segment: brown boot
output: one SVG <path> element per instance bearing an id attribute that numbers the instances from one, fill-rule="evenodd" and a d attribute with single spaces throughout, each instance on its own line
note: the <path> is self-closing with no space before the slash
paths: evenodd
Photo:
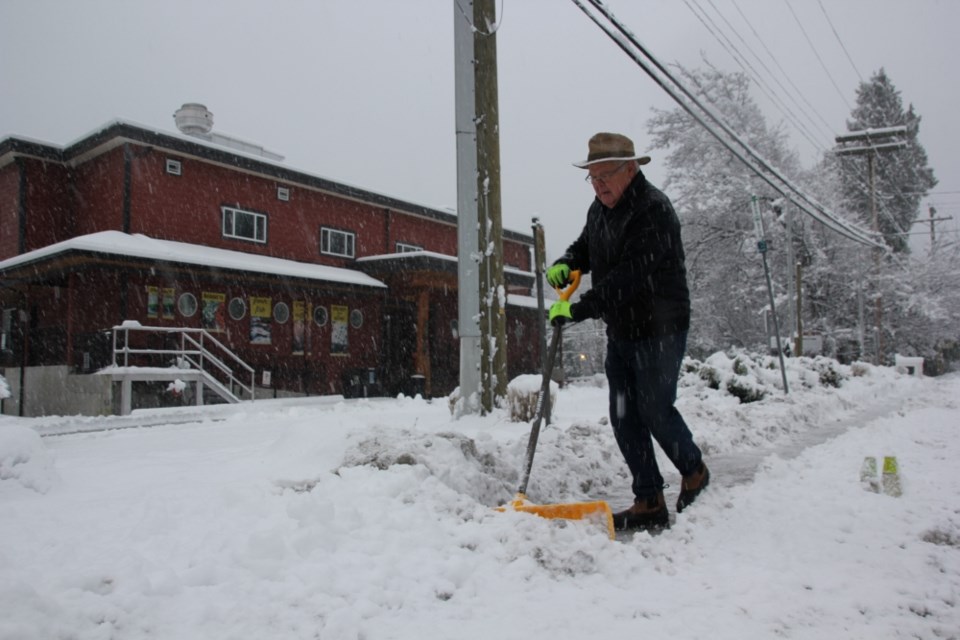
<path id="1" fill-rule="evenodd" d="M 677 504 L 677 512 L 680 513 L 685 508 L 694 502 L 698 495 L 708 486 L 710 479 L 710 473 L 706 466 L 701 462 L 698 468 L 692 473 L 683 477 L 681 483 L 681 489 Z"/>
<path id="2" fill-rule="evenodd" d="M 647 499 L 637 499 L 633 506 L 623 511 L 613 514 L 614 526 L 616 530 L 657 530 L 669 527 L 669 514 L 662 490 L 654 496 Z"/>

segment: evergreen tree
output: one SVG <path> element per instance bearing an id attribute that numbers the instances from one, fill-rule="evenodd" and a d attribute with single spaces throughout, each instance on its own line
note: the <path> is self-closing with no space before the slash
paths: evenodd
<path id="1" fill-rule="evenodd" d="M 846 125 L 849 132 L 903 126 L 907 127 L 906 148 L 876 153 L 874 157 L 875 189 L 879 229 L 888 245 L 896 252 L 908 251 L 907 234 L 919 213 L 919 202 L 937 183 L 923 147 L 918 140 L 921 117 L 915 114 L 912 103 L 905 112 L 900 94 L 882 68 L 869 81 L 861 83 L 857 91 L 857 103 Z M 868 160 L 865 155 L 846 155 L 841 158 L 844 203 L 868 228 L 873 226 L 870 198 Z"/>

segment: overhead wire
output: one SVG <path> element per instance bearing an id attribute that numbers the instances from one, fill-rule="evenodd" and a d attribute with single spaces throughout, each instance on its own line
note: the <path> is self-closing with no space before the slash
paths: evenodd
<path id="1" fill-rule="evenodd" d="M 853 60 L 842 40 L 827 12 L 823 4 L 822 0 L 817 0 L 821 10 L 840 46 L 858 77 L 862 83 L 864 80 L 862 75 Z"/>
<path id="2" fill-rule="evenodd" d="M 587 8 L 582 0 L 571 1 L 598 26 L 692 117 L 762 180 L 809 215 L 837 233 L 853 241 L 878 248 L 884 248 L 884 244 L 873 237 L 869 232 L 835 216 L 789 180 L 763 158 L 718 116 L 695 96 L 660 63 L 611 12 L 601 0 L 586 0 L 610 22 L 613 27 L 603 23 L 601 19 Z M 704 115 L 726 134 L 722 135 L 705 120 Z M 655 67 L 655 72 L 641 55 Z M 686 100 L 696 105 L 695 110 Z M 671 86 L 660 74 L 670 80 Z"/>
<path id="3" fill-rule="evenodd" d="M 853 111 L 853 108 L 848 101 L 834 79 L 827 66 L 823 60 L 809 36 L 807 32 L 793 8 L 789 0 L 784 1 L 814 54 L 836 90 L 838 94 L 847 106 L 849 111 Z"/>
<path id="4" fill-rule="evenodd" d="M 834 129 L 813 105 L 809 101 L 804 94 L 793 81 L 790 74 L 784 69 L 779 60 L 770 49 L 760 34 L 740 8 L 739 4 L 734 0 L 730 2 L 750 29 L 754 36 L 764 49 L 782 75 L 790 85 L 796 94 L 821 122 L 825 126 L 828 133 L 834 131 Z"/>
<path id="5" fill-rule="evenodd" d="M 756 57 L 763 67 L 777 82 L 783 89 L 783 85 L 777 79 L 777 78 L 750 47 L 732 24 L 726 18 L 720 10 L 714 5 L 713 0 L 707 0 L 724 22 L 744 44 L 749 52 Z M 779 63 L 776 57 L 768 48 L 759 34 L 746 16 L 737 4 L 735 0 L 731 2 L 737 10 L 744 21 L 750 28 L 754 35 L 764 48 L 786 78 L 789 80 L 790 77 Z M 888 209 L 885 202 L 877 202 L 879 215 L 889 222 L 893 228 L 902 232 L 903 230 L 902 226 Z M 868 179 L 865 174 L 866 170 L 861 164 L 852 166 L 855 172 L 850 177 L 857 181 L 865 191 L 868 189 Z M 821 3 L 821 8 L 827 21 L 833 32 L 859 77 L 862 79 L 842 41 L 839 35 Z M 797 15 L 789 5 L 789 0 L 787 0 L 788 5 L 801 31 L 817 57 L 823 66 L 823 61 L 821 57 L 810 39 L 808 34 L 799 19 Z M 814 146 L 822 153 L 826 153 L 829 151 L 822 146 L 814 143 Z M 828 77 L 837 89 L 837 85 L 827 70 Z M 797 88 L 797 92 L 805 102 L 806 100 L 801 92 Z M 790 83 L 796 90 L 796 86 L 791 79 Z M 817 116 L 823 119 L 818 112 Z M 826 127 L 830 128 L 829 123 Z M 813 109 L 815 113 L 817 109 Z"/>
<path id="6" fill-rule="evenodd" d="M 822 0 L 818 0 L 818 4 L 825 19 L 840 47 L 861 83 L 865 83 L 863 77 L 839 34 L 824 5 Z M 878 214 L 883 216 L 894 228 L 902 234 L 905 232 L 902 225 L 888 209 L 886 201 L 877 202 Z M 853 176 L 866 191 L 868 188 L 868 179 L 865 175 L 866 169 L 860 166 L 857 174 Z M 877 156 L 877 164 L 886 164 L 885 161 L 881 162 L 881 157 Z M 795 18 L 800 25 L 799 20 L 794 12 Z M 828 72 L 828 77 L 832 78 Z"/>
<path id="7" fill-rule="evenodd" d="M 691 2 L 699 8 L 707 19 L 716 29 L 716 33 L 711 32 L 718 41 L 720 36 L 729 43 L 728 51 L 737 63 L 756 83 L 758 87 L 771 101 L 774 105 L 795 128 L 811 145 L 822 153 L 827 149 L 815 138 L 819 136 L 810 130 L 793 111 L 787 101 L 792 102 L 810 122 L 816 126 L 808 115 L 803 112 L 802 106 L 798 104 L 789 96 L 785 99 L 781 97 L 779 92 L 772 86 L 740 50 L 740 49 L 723 30 L 709 15 L 703 7 L 698 4 L 698 0 L 684 0 L 692 11 Z M 718 8 L 712 0 L 705 0 L 708 4 L 733 34 L 773 80 L 786 92 L 786 89 L 776 76 L 750 46 L 737 29 Z"/>

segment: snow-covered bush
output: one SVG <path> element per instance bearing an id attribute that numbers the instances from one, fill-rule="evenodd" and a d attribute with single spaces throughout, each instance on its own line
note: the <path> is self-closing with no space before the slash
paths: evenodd
<path id="1" fill-rule="evenodd" d="M 716 391 L 736 397 L 742 404 L 760 401 L 774 393 L 782 393 L 783 387 L 779 359 L 772 356 L 733 349 L 727 352 L 718 352 L 710 356 L 703 362 L 686 358 L 681 369 L 680 387 L 693 387 Z M 815 358 L 789 358 L 785 360 L 788 382 L 792 389 L 796 384 L 806 388 L 828 387 L 839 388 L 852 376 L 861 376 L 869 374 L 869 366 L 860 363 L 850 366 L 845 366 L 832 359 L 819 356 Z"/>

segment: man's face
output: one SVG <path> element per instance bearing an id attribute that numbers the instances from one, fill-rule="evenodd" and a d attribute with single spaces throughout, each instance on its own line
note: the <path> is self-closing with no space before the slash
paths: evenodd
<path id="1" fill-rule="evenodd" d="M 617 204 L 628 186 L 636 174 L 635 161 L 610 160 L 588 166 L 589 180 L 593 186 L 596 196 L 606 207 L 611 208 Z"/>

